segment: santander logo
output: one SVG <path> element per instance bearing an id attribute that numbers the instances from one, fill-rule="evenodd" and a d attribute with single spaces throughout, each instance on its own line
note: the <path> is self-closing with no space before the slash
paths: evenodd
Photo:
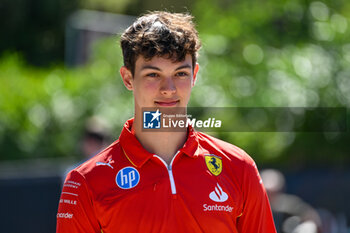
<path id="1" fill-rule="evenodd" d="M 225 202 L 228 198 L 228 197 L 227 193 L 224 192 L 218 183 L 217 184 L 214 191 L 209 194 L 210 199 L 216 202 Z"/>

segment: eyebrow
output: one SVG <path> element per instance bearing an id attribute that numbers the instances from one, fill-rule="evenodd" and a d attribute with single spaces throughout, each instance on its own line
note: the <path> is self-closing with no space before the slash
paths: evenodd
<path id="1" fill-rule="evenodd" d="M 156 70 L 161 71 L 161 69 L 157 67 L 150 65 L 146 65 L 142 67 L 141 70 L 148 69 L 152 69 Z M 184 65 L 183 65 L 175 69 L 176 71 L 179 70 L 187 68 L 191 69 L 191 65 L 186 64 Z"/>
<path id="2" fill-rule="evenodd" d="M 191 69 L 192 66 L 187 64 L 186 64 L 184 65 L 183 65 L 177 68 L 176 70 L 184 69 L 187 68 Z"/>
<path id="3" fill-rule="evenodd" d="M 146 65 L 142 67 L 141 70 L 148 69 L 154 69 L 160 71 L 161 71 L 161 69 L 157 67 L 149 65 Z"/>

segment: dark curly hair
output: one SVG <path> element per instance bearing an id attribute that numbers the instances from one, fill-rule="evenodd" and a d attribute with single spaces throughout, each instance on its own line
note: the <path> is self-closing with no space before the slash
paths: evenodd
<path id="1" fill-rule="evenodd" d="M 156 56 L 165 57 L 172 60 L 174 62 L 183 61 L 187 54 L 191 54 L 193 67 L 195 67 L 198 55 L 198 52 L 201 46 L 195 26 L 192 20 L 193 18 L 191 15 L 182 13 L 172 13 L 161 11 L 154 11 L 140 17 L 122 34 L 120 42 L 123 54 L 124 64 L 134 75 L 135 63 L 139 55 L 141 55 L 147 60 L 149 60 Z"/>

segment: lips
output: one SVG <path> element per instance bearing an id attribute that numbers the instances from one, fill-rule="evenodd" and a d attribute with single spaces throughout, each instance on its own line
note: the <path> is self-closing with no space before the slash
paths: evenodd
<path id="1" fill-rule="evenodd" d="M 156 105 L 163 107 L 169 107 L 176 106 L 179 102 L 179 100 L 168 100 L 164 101 L 155 101 Z"/>

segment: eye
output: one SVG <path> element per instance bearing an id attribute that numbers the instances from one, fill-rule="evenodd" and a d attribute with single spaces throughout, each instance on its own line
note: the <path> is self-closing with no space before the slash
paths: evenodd
<path id="1" fill-rule="evenodd" d="M 156 77 L 160 76 L 156 73 L 150 73 L 145 75 L 148 77 Z"/>
<path id="2" fill-rule="evenodd" d="M 177 75 L 176 76 L 180 77 L 184 77 L 188 76 L 188 73 L 186 72 L 179 72 L 175 74 Z"/>

